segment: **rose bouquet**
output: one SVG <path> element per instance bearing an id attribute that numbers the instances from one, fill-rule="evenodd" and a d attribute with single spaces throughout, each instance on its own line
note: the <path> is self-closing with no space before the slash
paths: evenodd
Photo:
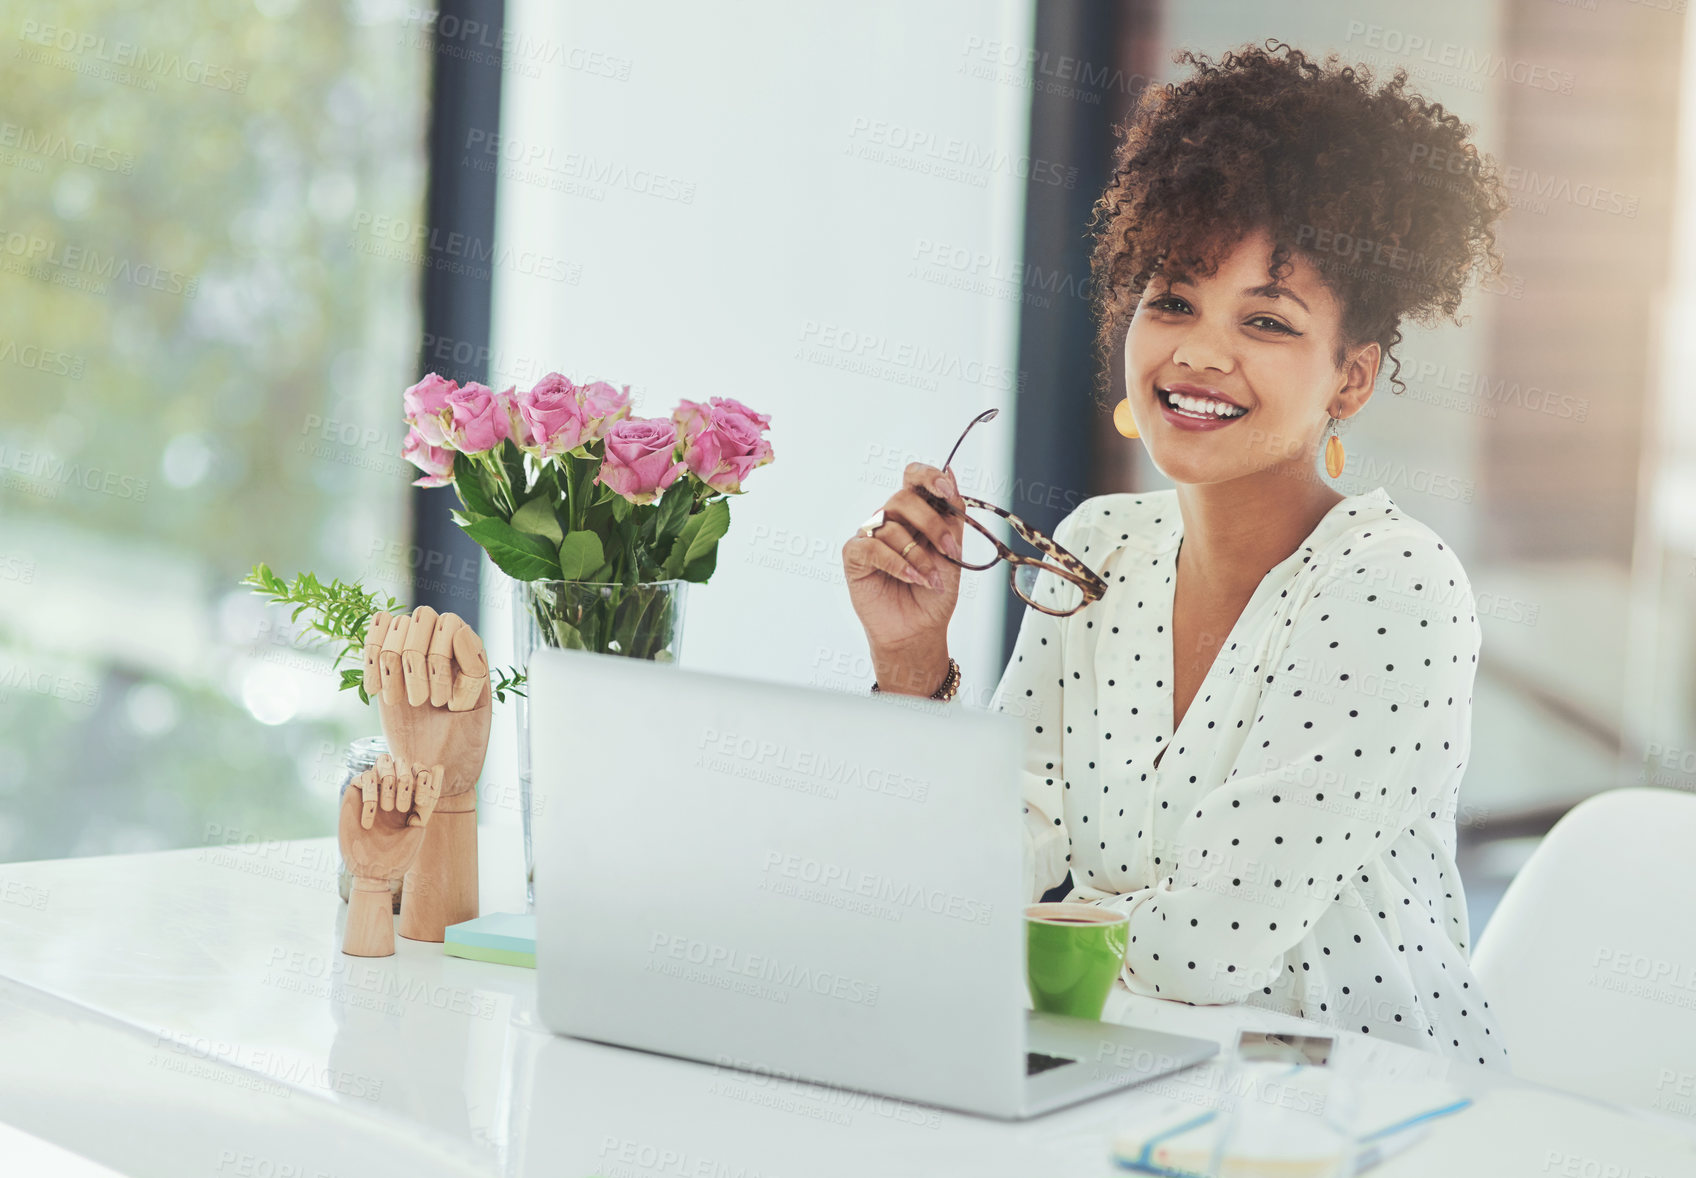
<path id="1" fill-rule="evenodd" d="M 673 597 L 639 591 L 660 582 L 706 582 L 715 570 L 717 549 L 731 522 L 728 496 L 741 493 L 746 476 L 775 457 L 765 433 L 771 419 L 730 398 L 681 402 L 668 418 L 633 418 L 627 391 L 599 381 L 581 385 L 552 372 L 528 390 L 498 392 L 476 382 L 460 385 L 432 373 L 406 391 L 402 403 L 409 428 L 402 454 L 424 472 L 417 486 L 454 486 L 461 506 L 454 519 L 502 571 L 528 585 L 527 601 L 545 642 L 561 646 L 651 658 L 670 658 Z"/>

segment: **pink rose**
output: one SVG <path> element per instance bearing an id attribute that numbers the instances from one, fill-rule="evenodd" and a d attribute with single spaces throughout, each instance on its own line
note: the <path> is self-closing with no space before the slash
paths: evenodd
<path id="1" fill-rule="evenodd" d="M 584 426 L 584 443 L 604 437 L 608 428 L 615 422 L 629 417 L 630 411 L 628 386 L 619 389 L 604 381 L 597 381 L 578 389 L 582 399 Z"/>
<path id="2" fill-rule="evenodd" d="M 682 400 L 672 414 L 672 418 L 679 430 L 680 437 L 686 439 L 700 429 L 709 419 L 709 405 L 686 400 Z"/>
<path id="3" fill-rule="evenodd" d="M 415 480 L 413 486 L 436 487 L 447 485 L 452 481 L 454 458 L 453 450 L 432 446 L 420 431 L 415 427 L 410 429 L 403 445 L 403 456 L 424 472 L 424 477 Z"/>
<path id="4" fill-rule="evenodd" d="M 475 454 L 493 449 L 511 434 L 512 424 L 509 407 L 512 403 L 512 390 L 497 395 L 487 385 L 471 382 L 451 392 L 447 398 L 451 416 L 446 440 L 453 447 L 467 454 Z"/>
<path id="5" fill-rule="evenodd" d="M 581 391 L 567 378 L 557 373 L 548 373 L 530 390 L 516 394 L 517 411 L 525 428 L 518 440 L 523 447 L 543 458 L 559 455 L 575 449 L 583 442 L 583 421 L 581 407 Z"/>
<path id="6" fill-rule="evenodd" d="M 566 453 L 600 439 L 611 422 L 629 416 L 628 389 L 620 390 L 603 381 L 578 387 L 561 374 L 549 373 L 530 392 L 517 394 L 516 406 L 522 428 L 514 434 L 525 448 L 544 458 Z"/>
<path id="7" fill-rule="evenodd" d="M 445 440 L 450 397 L 458 388 L 457 384 L 432 372 L 403 393 L 403 415 L 405 420 L 418 431 L 429 445 L 440 446 Z"/>
<path id="8" fill-rule="evenodd" d="M 712 406 L 721 407 L 730 413 L 749 419 L 762 431 L 769 428 L 771 419 L 769 415 L 758 413 L 735 399 L 726 397 L 714 397 L 710 399 Z"/>
<path id="9" fill-rule="evenodd" d="M 508 437 L 522 447 L 527 443 L 529 436 L 529 428 L 521 413 L 516 393 L 516 386 L 510 386 L 507 390 L 495 395 L 504 410 L 508 421 Z"/>
<path id="10" fill-rule="evenodd" d="M 672 421 L 662 418 L 626 418 L 611 425 L 605 435 L 605 455 L 596 479 L 633 503 L 642 504 L 652 502 L 687 468 L 674 456 L 679 437 Z"/>
<path id="11" fill-rule="evenodd" d="M 775 451 L 762 435 L 770 420 L 769 415 L 759 414 L 734 399 L 713 397 L 707 406 L 685 400 L 672 415 L 685 444 L 684 463 L 694 475 L 714 490 L 723 493 L 740 493 L 742 480 L 753 470 L 773 460 Z"/>

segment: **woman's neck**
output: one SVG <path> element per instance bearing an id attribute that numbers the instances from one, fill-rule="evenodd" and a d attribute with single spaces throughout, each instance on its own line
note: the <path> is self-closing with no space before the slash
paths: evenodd
<path id="1" fill-rule="evenodd" d="M 1206 583 L 1211 593 L 1243 597 L 1253 592 L 1268 571 L 1290 556 L 1327 513 L 1346 497 L 1327 485 L 1268 471 L 1218 484 L 1178 484 L 1176 493 L 1183 524 L 1181 552 L 1186 574 Z"/>

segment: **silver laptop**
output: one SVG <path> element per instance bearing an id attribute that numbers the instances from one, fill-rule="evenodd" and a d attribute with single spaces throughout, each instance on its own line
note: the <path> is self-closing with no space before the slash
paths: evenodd
<path id="1" fill-rule="evenodd" d="M 548 649 L 530 662 L 540 1017 L 555 1032 L 622 1046 L 1003 1118 L 1033 1115 L 1194 1065 L 1218 1051 L 1211 1040 L 1030 1012 L 1026 990 L 1019 779 L 1023 735 L 1015 719 L 993 712 L 899 696 L 863 696 L 734 678 L 615 656 Z"/>

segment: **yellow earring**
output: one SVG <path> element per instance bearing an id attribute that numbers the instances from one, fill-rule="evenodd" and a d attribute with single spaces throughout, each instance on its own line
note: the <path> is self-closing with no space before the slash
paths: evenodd
<path id="1" fill-rule="evenodd" d="M 1136 438 L 1140 436 L 1132 413 L 1130 401 L 1128 397 L 1115 404 L 1113 412 L 1113 421 L 1116 429 L 1126 438 Z"/>
<path id="2" fill-rule="evenodd" d="M 1332 416 L 1330 423 L 1332 432 L 1326 444 L 1325 453 L 1325 462 L 1327 471 L 1330 477 L 1334 479 L 1339 478 L 1344 468 L 1345 458 L 1343 446 L 1336 432 L 1336 419 Z"/>

